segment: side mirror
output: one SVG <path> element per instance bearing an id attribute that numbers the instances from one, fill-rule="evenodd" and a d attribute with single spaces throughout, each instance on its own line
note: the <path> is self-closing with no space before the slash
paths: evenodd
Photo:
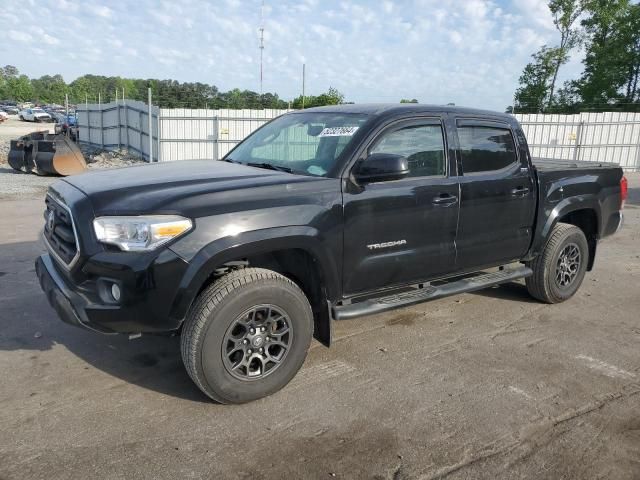
<path id="1" fill-rule="evenodd" d="M 361 184 L 386 181 L 398 180 L 406 177 L 409 173 L 408 159 L 400 155 L 385 153 L 375 153 L 370 155 L 364 160 L 358 163 L 353 174 L 356 181 Z"/>

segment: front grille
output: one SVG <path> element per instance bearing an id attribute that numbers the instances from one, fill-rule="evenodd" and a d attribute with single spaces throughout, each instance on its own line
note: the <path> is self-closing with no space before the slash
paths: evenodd
<path id="1" fill-rule="evenodd" d="M 58 258 L 68 266 L 73 262 L 78 253 L 78 248 L 73 221 L 70 210 L 65 206 L 52 198 L 51 196 L 47 196 L 45 201 L 46 203 L 46 209 L 44 213 L 45 222 L 44 235 L 51 250 Z"/>

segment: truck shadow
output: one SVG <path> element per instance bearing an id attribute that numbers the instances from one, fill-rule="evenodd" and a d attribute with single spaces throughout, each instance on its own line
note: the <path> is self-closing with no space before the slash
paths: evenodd
<path id="1" fill-rule="evenodd" d="M 526 287 L 523 283 L 513 282 L 509 282 L 501 285 L 469 293 L 475 295 L 503 300 L 514 301 L 521 303 L 540 303 L 529 294 Z"/>
<path id="2" fill-rule="evenodd" d="M 24 359 L 38 360 L 38 352 L 53 351 L 59 344 L 88 364 L 85 368 L 94 367 L 126 382 L 179 398 L 201 402 L 209 402 L 188 377 L 182 363 L 178 337 L 158 336 L 145 336 L 131 341 L 124 335 L 103 335 L 68 325 L 60 321 L 55 312 L 49 305 L 39 286 L 34 269 L 34 259 L 43 251 L 40 242 L 24 242 L 0 245 L 0 352 L 13 352 L 17 355 L 31 350 Z M 47 358 L 48 368 L 55 368 L 56 362 L 51 358 L 62 358 L 63 352 L 57 351 Z M 60 377 L 68 376 L 67 359 L 60 363 Z"/>

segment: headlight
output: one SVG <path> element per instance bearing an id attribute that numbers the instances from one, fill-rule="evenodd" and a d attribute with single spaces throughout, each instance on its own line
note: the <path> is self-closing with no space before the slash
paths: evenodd
<path id="1" fill-rule="evenodd" d="M 100 242 L 115 245 L 125 251 L 145 251 L 152 250 L 165 243 L 193 229 L 191 220 L 179 216 L 167 215 L 159 215 L 157 216 L 142 216 L 98 217 L 93 222 L 95 234 Z"/>

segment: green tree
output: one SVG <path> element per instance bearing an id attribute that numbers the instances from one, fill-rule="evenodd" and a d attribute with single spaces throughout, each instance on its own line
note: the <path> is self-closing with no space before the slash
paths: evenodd
<path id="1" fill-rule="evenodd" d="M 27 101 L 33 99 L 33 89 L 29 78 L 25 75 L 21 75 L 17 77 L 11 77 L 7 79 L 7 89 L 9 98 L 13 100 L 20 101 Z"/>
<path id="2" fill-rule="evenodd" d="M 553 21 L 554 25 L 560 34 L 560 43 L 556 48 L 552 49 L 553 55 L 552 67 L 553 67 L 548 99 L 546 104 L 550 107 L 554 99 L 555 86 L 560 67 L 569 60 L 569 53 L 578 43 L 580 39 L 579 30 L 574 27 L 575 22 L 582 13 L 584 9 L 584 0 L 550 0 L 548 5 L 553 17 Z"/>
<path id="3" fill-rule="evenodd" d="M 532 55 L 533 61 L 526 65 L 522 74 L 519 79 L 519 88 L 516 90 L 514 106 L 517 113 L 538 113 L 544 110 L 546 100 L 549 96 L 551 86 L 550 82 L 554 74 L 555 63 L 558 53 L 556 48 L 550 48 L 544 45 L 539 51 Z"/>
<path id="4" fill-rule="evenodd" d="M 404 98 L 400 100 L 400 103 L 412 103 L 416 104 L 419 103 L 417 99 L 404 99 Z"/>
<path id="5" fill-rule="evenodd" d="M 330 105 L 336 105 L 344 103 L 344 95 L 336 89 L 331 87 L 324 93 L 317 96 L 309 95 L 305 96 L 304 101 L 304 107 L 307 108 Z M 303 107 L 302 96 L 299 96 L 293 100 L 292 106 L 299 109 Z"/>
<path id="6" fill-rule="evenodd" d="M 628 0 L 592 0 L 586 4 L 589 15 L 582 23 L 587 34 L 583 74 L 575 86 L 575 90 L 585 108 L 600 109 L 617 104 L 621 106 L 640 101 L 640 94 L 638 80 L 640 73 L 640 5 L 632 3 Z"/>
<path id="7" fill-rule="evenodd" d="M 63 104 L 65 100 L 65 95 L 70 91 L 62 76 L 58 74 L 53 76 L 47 75 L 43 76 L 38 79 L 32 79 L 31 83 L 33 91 L 33 99 L 40 103 L 52 103 Z"/>

